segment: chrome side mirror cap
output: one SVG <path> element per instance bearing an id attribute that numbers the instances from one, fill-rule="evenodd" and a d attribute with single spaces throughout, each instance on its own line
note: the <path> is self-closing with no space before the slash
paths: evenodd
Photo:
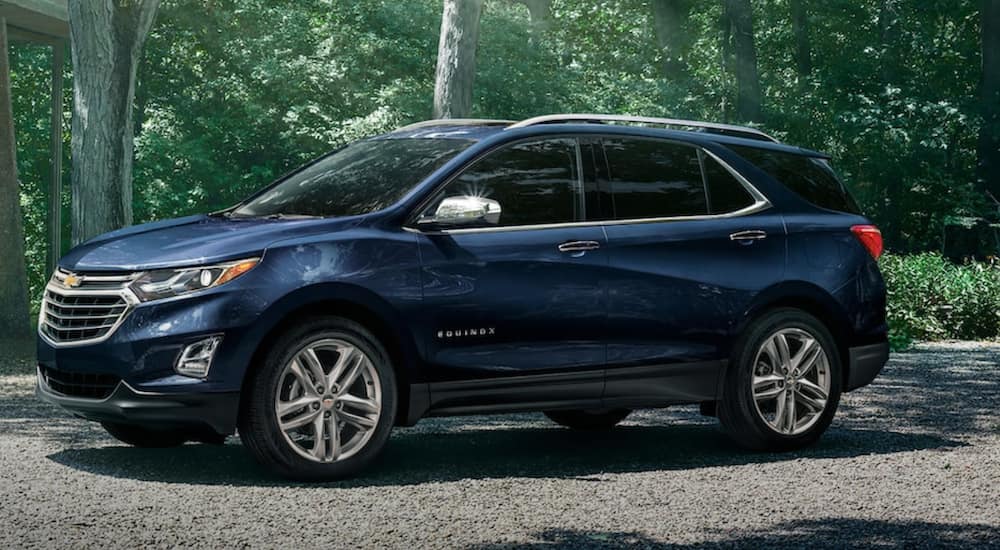
<path id="1" fill-rule="evenodd" d="M 449 227 L 457 227 L 477 225 L 498 225 L 502 210 L 499 202 L 494 200 L 481 197 L 467 195 L 446 197 L 440 202 L 433 216 L 421 219 L 418 223 L 422 225 L 428 224 L 436 226 Z"/>

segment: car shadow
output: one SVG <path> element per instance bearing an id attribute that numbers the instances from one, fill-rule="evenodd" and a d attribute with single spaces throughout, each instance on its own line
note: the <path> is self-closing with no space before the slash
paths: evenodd
<path id="1" fill-rule="evenodd" d="M 636 532 L 615 532 L 556 529 L 542 531 L 533 535 L 534 542 L 516 544 L 478 545 L 467 547 L 473 550 L 515 549 L 534 550 L 568 548 L 578 549 L 597 548 L 634 548 L 676 550 L 693 550 L 707 548 L 801 548 L 824 549 L 867 548 L 893 549 L 932 548 L 996 548 L 1000 543 L 1000 530 L 995 526 L 979 524 L 949 524 L 913 521 L 897 521 L 830 517 L 811 520 L 801 520 L 769 525 L 765 531 L 726 531 L 711 534 L 715 540 L 690 544 L 665 543 Z"/>
<path id="2" fill-rule="evenodd" d="M 802 451 L 782 454 L 746 452 L 736 448 L 716 427 L 707 424 L 660 426 L 623 426 L 606 433 L 577 432 L 559 428 L 464 428 L 450 432 L 428 432 L 424 430 L 397 430 L 379 461 L 356 479 L 326 484 L 333 487 L 392 486 L 474 479 L 517 477 L 534 478 L 573 478 L 601 482 L 601 474 L 687 469 L 800 460 L 838 458 L 965 446 L 961 443 L 932 435 L 850 429 L 831 429 L 817 445 Z M 272 475 L 256 464 L 246 451 L 232 440 L 226 446 L 188 445 L 171 449 L 139 449 L 120 446 L 67 449 L 51 454 L 48 459 L 75 469 L 105 476 L 172 483 L 218 485 L 283 486 L 298 485 Z"/>

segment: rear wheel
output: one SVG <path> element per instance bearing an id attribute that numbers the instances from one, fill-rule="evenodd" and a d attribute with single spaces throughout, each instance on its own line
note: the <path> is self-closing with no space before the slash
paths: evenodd
<path id="1" fill-rule="evenodd" d="M 741 445 L 750 449 L 779 451 L 797 449 L 814 443 L 829 426 L 838 406 L 841 389 L 841 362 L 835 342 L 828 329 L 814 317 L 797 309 L 779 309 L 766 314 L 752 325 L 740 340 L 726 375 L 723 398 L 718 405 L 718 414 L 724 430 Z"/>
<path id="2" fill-rule="evenodd" d="M 262 365 L 251 374 L 245 407 L 240 419 L 239 436 L 257 460 L 283 476 L 306 480 L 328 480 L 344 478 L 357 472 L 373 461 L 385 445 L 394 422 L 397 400 L 395 376 L 388 355 L 375 337 L 361 325 L 342 318 L 315 318 L 307 321 L 281 336 L 270 349 Z"/>
<path id="3" fill-rule="evenodd" d="M 186 442 L 189 434 L 180 430 L 156 430 L 133 425 L 105 422 L 100 423 L 108 433 L 116 439 L 129 445 L 142 448 L 166 448 L 179 446 Z"/>
<path id="4" fill-rule="evenodd" d="M 612 409 L 608 410 L 560 410 L 548 411 L 544 413 L 549 419 L 563 426 L 578 430 L 594 431 L 611 429 L 627 417 L 631 411 L 627 409 Z"/>

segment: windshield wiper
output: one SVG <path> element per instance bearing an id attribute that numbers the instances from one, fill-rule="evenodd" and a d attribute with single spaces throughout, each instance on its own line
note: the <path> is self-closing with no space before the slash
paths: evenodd
<path id="1" fill-rule="evenodd" d="M 285 220 L 308 219 L 316 219 L 321 218 L 321 216 L 300 214 L 292 214 L 276 213 L 264 216 L 263 215 L 263 219 L 274 220 Z"/>

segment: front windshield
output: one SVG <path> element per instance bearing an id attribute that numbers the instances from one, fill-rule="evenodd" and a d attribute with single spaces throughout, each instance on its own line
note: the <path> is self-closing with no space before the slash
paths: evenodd
<path id="1" fill-rule="evenodd" d="M 473 144 L 472 140 L 427 138 L 361 140 L 327 156 L 286 178 L 232 212 L 234 217 L 282 216 L 345 216 L 365 214 L 382 209 L 398 201 L 414 186 L 460 152 Z"/>

